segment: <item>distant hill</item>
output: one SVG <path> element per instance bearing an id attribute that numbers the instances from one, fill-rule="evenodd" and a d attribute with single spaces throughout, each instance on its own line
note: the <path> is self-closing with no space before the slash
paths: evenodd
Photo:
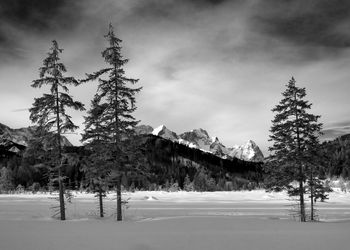
<path id="1" fill-rule="evenodd" d="M 335 140 L 324 142 L 322 144 L 322 154 L 325 156 L 324 163 L 327 167 L 327 171 L 325 174 L 332 176 L 341 176 L 344 178 L 350 178 L 350 134 L 346 134 L 335 139 Z"/>

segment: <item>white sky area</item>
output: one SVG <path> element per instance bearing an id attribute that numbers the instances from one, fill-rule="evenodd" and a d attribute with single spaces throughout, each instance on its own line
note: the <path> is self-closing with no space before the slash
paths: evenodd
<path id="1" fill-rule="evenodd" d="M 122 39 L 123 55 L 130 60 L 125 68 L 127 77 L 140 79 L 138 85 L 144 89 L 137 95 L 137 110 L 134 115 L 141 123 L 155 127 L 163 124 L 178 134 L 196 128 L 206 129 L 211 136 L 217 136 L 224 145 L 229 147 L 242 144 L 251 138 L 267 154 L 269 131 L 273 117 L 271 110 L 279 101 L 287 83 L 293 75 L 299 87 L 306 87 L 307 99 L 313 104 L 312 113 L 319 115 L 326 131 L 325 137 L 329 138 L 349 132 L 350 124 L 350 78 L 349 19 L 332 19 L 325 8 L 316 4 L 312 5 L 289 4 L 267 5 L 262 0 L 234 1 L 145 1 L 139 0 L 131 1 L 91 1 L 81 4 L 69 2 L 58 10 L 54 19 L 44 20 L 45 27 L 29 26 L 30 18 L 23 21 L 3 20 L 0 36 L 0 52 L 2 59 L 0 66 L 0 122 L 14 128 L 31 125 L 28 110 L 35 99 L 48 89 L 34 89 L 30 87 L 32 80 L 39 78 L 38 70 L 54 38 L 64 50 L 61 58 L 68 70 L 67 74 L 79 79 L 106 66 L 100 54 L 106 44 L 103 36 L 107 31 L 109 21 L 115 26 L 117 36 Z M 317 28 L 312 26 L 304 28 L 302 33 L 296 33 L 293 24 L 290 32 L 274 24 L 295 23 L 293 17 L 298 16 L 312 19 L 312 12 L 319 16 L 325 11 L 324 20 Z M 96 89 L 96 83 L 89 83 L 72 89 L 70 93 L 77 100 L 84 102 L 87 109 Z M 70 112 L 80 129 L 68 137 L 74 145 L 79 145 L 84 113 Z M 9 42 L 1 45 L 2 37 Z M 61 23 L 65 18 L 73 23 Z M 284 17 L 286 7 L 289 15 Z"/>

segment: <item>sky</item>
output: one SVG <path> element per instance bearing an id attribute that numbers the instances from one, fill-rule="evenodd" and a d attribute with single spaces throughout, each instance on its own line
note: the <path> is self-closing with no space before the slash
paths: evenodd
<path id="1" fill-rule="evenodd" d="M 66 75 L 82 79 L 85 75 L 105 67 L 101 52 L 106 46 L 105 36 L 110 22 L 114 25 L 117 35 L 122 41 L 122 55 L 130 60 L 125 67 L 127 77 L 139 79 L 138 85 L 144 89 L 137 95 L 137 109 L 135 116 L 141 123 L 156 127 L 163 124 L 178 134 L 197 128 L 206 129 L 211 136 L 217 136 L 223 144 L 229 147 L 242 144 L 251 139 L 267 154 L 270 126 L 274 115 L 271 110 L 280 100 L 288 82 L 293 75 L 298 86 L 306 88 L 308 100 L 313 104 L 311 112 L 322 116 L 320 120 L 324 125 L 324 139 L 329 140 L 346 133 L 350 133 L 350 1 L 344 0 L 173 0 L 84 0 L 78 1 L 60 0 L 0 0 L 0 122 L 16 129 L 31 125 L 28 110 L 36 97 L 40 97 L 47 89 L 35 89 L 30 86 L 32 81 L 39 78 L 39 69 L 51 45 L 51 41 L 55 39 L 64 50 L 60 57 L 68 70 Z M 96 90 L 96 83 L 91 82 L 71 89 L 70 93 L 75 99 L 84 102 L 87 108 Z M 71 111 L 72 119 L 81 127 L 75 134 L 67 135 L 74 145 L 79 145 L 84 113 Z"/>

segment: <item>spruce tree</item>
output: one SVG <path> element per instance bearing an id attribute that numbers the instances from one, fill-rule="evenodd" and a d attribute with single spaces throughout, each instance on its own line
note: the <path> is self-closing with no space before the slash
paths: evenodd
<path id="1" fill-rule="evenodd" d="M 305 193 L 305 183 L 310 176 L 308 174 L 315 154 L 312 149 L 318 147 L 318 139 L 322 126 L 318 121 L 320 116 L 309 113 L 312 104 L 305 100 L 306 93 L 305 88 L 300 88 L 296 86 L 296 82 L 293 77 L 287 85 L 287 89 L 282 93 L 283 99 L 272 110 L 275 114 L 270 131 L 270 139 L 273 143 L 269 150 L 272 154 L 266 166 L 267 173 L 267 185 L 268 189 L 277 191 L 286 190 L 290 196 L 297 196 L 299 204 L 299 215 L 302 222 L 306 222 L 305 203 L 304 195 Z M 291 183 L 296 180 L 299 185 L 296 186 Z"/>
<path id="2" fill-rule="evenodd" d="M 327 193 L 332 192 L 332 189 L 326 186 L 324 180 L 325 182 L 325 177 L 323 173 L 326 168 L 324 162 L 324 156 L 321 150 L 321 146 L 318 140 L 318 138 L 314 138 L 314 142 L 310 145 L 313 145 L 307 150 L 305 160 L 307 168 L 306 169 L 307 180 L 306 184 L 306 191 L 309 195 L 310 201 L 310 220 L 312 221 L 316 220 L 316 213 L 315 204 L 318 199 L 322 202 L 329 198 Z"/>
<path id="3" fill-rule="evenodd" d="M 42 97 L 36 98 L 30 111 L 30 120 L 38 126 L 38 130 L 46 137 L 53 135 L 53 150 L 56 154 L 55 170 L 58 172 L 59 196 L 60 210 L 60 219 L 65 221 L 64 186 L 62 172 L 62 154 L 61 135 L 67 132 L 72 131 L 78 128 L 73 122 L 70 115 L 67 114 L 67 108 L 83 111 L 85 106 L 80 102 L 76 101 L 68 94 L 69 90 L 68 86 L 76 86 L 80 83 L 73 77 L 68 77 L 63 75 L 67 70 L 63 63 L 60 62 L 59 54 L 61 54 L 63 50 L 59 48 L 58 43 L 54 40 L 47 57 L 43 60 L 43 65 L 39 70 L 39 79 L 33 81 L 31 86 L 35 88 L 40 88 L 47 85 L 51 91 L 49 93 L 45 93 Z"/>
<path id="4" fill-rule="evenodd" d="M 101 105 L 99 103 L 99 96 L 95 95 L 94 99 L 91 102 L 91 107 L 88 111 L 85 117 L 85 127 L 84 132 L 82 135 L 82 142 L 89 142 L 85 147 L 90 153 L 89 155 L 84 157 L 82 169 L 86 177 L 89 181 L 89 186 L 93 191 L 97 193 L 99 207 L 99 211 L 100 217 L 104 217 L 103 199 L 106 195 L 106 189 L 108 185 L 108 178 L 107 178 L 110 173 L 112 166 L 108 158 L 108 151 L 106 151 L 106 145 L 108 148 L 108 135 L 104 129 L 103 117 L 102 115 L 106 107 L 106 103 Z"/>
<path id="5" fill-rule="evenodd" d="M 138 80 L 126 77 L 123 67 L 129 61 L 121 56 L 121 40 L 116 36 L 112 25 L 110 23 L 108 33 L 105 37 L 109 45 L 101 52 L 107 67 L 91 74 L 87 74 L 87 79 L 83 80 L 84 82 L 98 79 L 98 86 L 95 101 L 103 110 L 99 118 L 101 124 L 99 133 L 102 133 L 104 141 L 109 143 L 112 153 L 114 162 L 114 166 L 111 171 L 112 175 L 116 182 L 117 202 L 117 221 L 122 220 L 121 178 L 123 169 L 125 166 L 125 151 L 122 146 L 122 139 L 132 134 L 134 128 L 138 123 L 132 115 L 136 109 L 135 102 L 135 94 L 139 92 L 142 88 L 133 88 L 128 86 L 136 84 Z M 96 133 L 98 128 L 94 127 Z"/>

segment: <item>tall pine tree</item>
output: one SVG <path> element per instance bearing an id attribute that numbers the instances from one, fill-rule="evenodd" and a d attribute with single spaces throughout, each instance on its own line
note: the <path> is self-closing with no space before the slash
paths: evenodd
<path id="1" fill-rule="evenodd" d="M 95 133 L 94 139 L 96 135 L 103 136 L 103 140 L 111 145 L 111 148 L 114 162 L 114 166 L 111 172 L 116 181 L 117 203 L 117 221 L 122 220 L 121 182 L 123 169 L 125 165 L 124 161 L 125 157 L 123 148 L 121 143 L 122 139 L 133 133 L 133 129 L 138 123 L 132 115 L 136 109 L 135 102 L 135 94 L 139 92 L 142 88 L 133 88 L 128 86 L 136 84 L 138 80 L 126 77 L 123 67 L 129 61 L 121 56 L 121 40 L 116 36 L 112 25 L 110 23 L 108 33 L 105 37 L 108 43 L 107 48 L 101 52 L 107 67 L 91 74 L 87 74 L 87 79 L 82 82 L 98 79 L 98 86 L 94 104 L 103 109 L 99 117 L 99 128 L 95 125 L 90 126 L 90 131 L 95 131 L 90 133 Z M 87 140 L 89 140 L 88 135 L 89 131 L 87 129 L 85 132 Z"/>
<path id="2" fill-rule="evenodd" d="M 265 165 L 268 173 L 267 184 L 268 189 L 279 191 L 285 189 L 290 196 L 297 196 L 299 204 L 299 215 L 302 222 L 306 222 L 305 201 L 304 195 L 305 193 L 305 183 L 310 176 L 308 175 L 310 167 L 314 158 L 314 153 L 312 149 L 318 147 L 318 138 L 323 125 L 317 121 L 321 116 L 310 114 L 311 104 L 305 100 L 306 93 L 305 88 L 300 88 L 296 86 L 296 82 L 293 77 L 289 82 L 286 90 L 282 93 L 283 99 L 271 110 L 276 113 L 272 123 L 270 139 L 274 144 L 268 150 L 272 152 L 269 162 Z M 299 185 L 296 186 L 291 183 L 296 180 Z"/>
<path id="3" fill-rule="evenodd" d="M 30 120 L 38 125 L 38 129 L 45 137 L 53 135 L 54 143 L 53 141 L 54 148 L 53 149 L 56 153 L 55 169 L 58 173 L 59 194 L 60 212 L 60 219 L 65 221 L 65 212 L 64 191 L 62 171 L 62 154 L 61 135 L 69 131 L 73 131 L 78 128 L 73 122 L 70 115 L 67 114 L 67 108 L 83 111 L 85 106 L 80 102 L 76 101 L 68 94 L 69 90 L 68 86 L 78 86 L 78 81 L 73 77 L 67 77 L 63 75 L 67 70 L 63 63 L 60 62 L 59 54 L 64 50 L 59 48 L 58 43 L 54 40 L 47 57 L 43 60 L 43 65 L 39 70 L 39 79 L 33 81 L 31 86 L 35 88 L 40 88 L 46 85 L 50 88 L 50 92 L 43 94 L 41 98 L 36 98 L 30 111 Z"/>

